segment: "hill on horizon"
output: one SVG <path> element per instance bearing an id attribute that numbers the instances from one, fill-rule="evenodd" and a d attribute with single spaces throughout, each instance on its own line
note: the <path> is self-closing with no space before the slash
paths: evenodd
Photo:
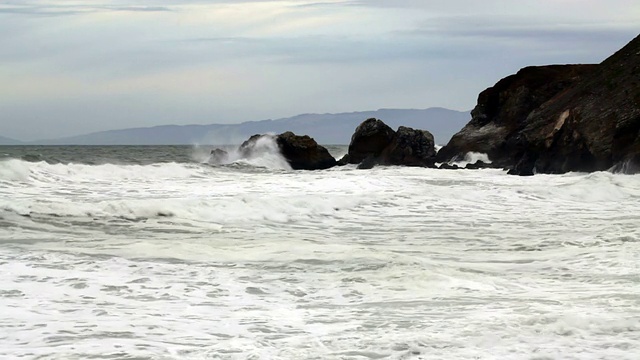
<path id="1" fill-rule="evenodd" d="M 254 134 L 292 132 L 313 137 L 319 144 L 348 144 L 355 129 L 361 122 L 369 118 L 379 118 L 394 129 L 400 126 L 405 126 L 430 131 L 434 136 L 437 144 L 446 144 L 454 133 L 460 130 L 471 118 L 469 112 L 463 112 L 441 108 L 431 108 L 427 109 L 382 109 L 374 111 L 367 111 L 331 114 L 305 114 L 274 120 L 251 121 L 238 124 L 184 125 L 169 125 L 104 131 L 77 136 L 35 141 L 27 143 L 37 145 L 191 145 L 195 144 L 220 145 L 239 144 Z"/>
<path id="2" fill-rule="evenodd" d="M 10 138 L 2 136 L 0 136 L 0 145 L 19 145 L 23 144 L 23 142 Z"/>

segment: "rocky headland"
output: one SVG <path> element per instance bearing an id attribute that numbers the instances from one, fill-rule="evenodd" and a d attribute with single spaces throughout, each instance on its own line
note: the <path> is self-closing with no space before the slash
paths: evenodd
<path id="1" fill-rule="evenodd" d="M 502 80 L 479 95 L 478 103 L 472 112 L 472 119 L 437 155 L 437 162 L 447 162 L 458 159 L 470 151 L 486 153 L 497 164 L 508 169 L 511 174 L 522 175 L 531 175 L 535 173 L 563 173 L 571 171 L 587 172 L 607 170 L 629 173 L 640 172 L 640 37 L 636 37 L 625 47 L 598 65 L 564 65 L 528 67 Z"/>

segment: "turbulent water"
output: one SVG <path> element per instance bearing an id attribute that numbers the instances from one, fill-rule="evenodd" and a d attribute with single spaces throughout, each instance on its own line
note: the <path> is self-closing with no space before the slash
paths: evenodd
<path id="1" fill-rule="evenodd" d="M 512 177 L 499 170 L 460 171 L 385 167 L 362 171 L 350 166 L 314 172 L 288 170 L 275 153 L 216 167 L 207 163 L 209 149 L 185 147 L 0 147 L 0 359 L 59 359 L 638 359 L 640 348 L 640 177 L 605 173 Z M 332 153 L 337 156 L 346 149 L 333 146 Z"/>

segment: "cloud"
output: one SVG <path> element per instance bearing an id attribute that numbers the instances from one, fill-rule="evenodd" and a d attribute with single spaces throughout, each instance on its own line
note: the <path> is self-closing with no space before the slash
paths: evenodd
<path id="1" fill-rule="evenodd" d="M 83 1 L 41 0 L 7 0 L 0 4 L 0 134 L 10 135 L 7 117 L 10 112 L 14 137 L 27 139 L 31 129 L 59 134 L 116 127 L 188 122 L 203 123 L 289 116 L 301 112 L 335 112 L 387 107 L 415 107 L 443 106 L 460 109 L 472 109 L 478 92 L 525 65 L 600 61 L 635 36 L 640 18 L 640 4 L 635 0 L 454 0 L 446 1 L 402 0 L 211 0 L 89 0 Z"/>
<path id="2" fill-rule="evenodd" d="M 0 14 L 10 14 L 32 16 L 66 16 L 79 15 L 98 12 L 158 12 L 171 11 L 170 8 L 163 6 L 125 6 L 97 5 L 72 5 L 50 4 L 40 4 L 27 1 L 23 3 L 13 3 L 0 5 Z"/>

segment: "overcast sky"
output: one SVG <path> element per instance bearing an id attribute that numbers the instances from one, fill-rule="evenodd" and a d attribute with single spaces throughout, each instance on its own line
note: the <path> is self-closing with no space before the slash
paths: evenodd
<path id="1" fill-rule="evenodd" d="M 437 106 L 460 110 L 471 110 L 480 91 L 524 66 L 557 63 L 598 63 L 640 33 L 640 0 L 315 0 L 233 0 L 149 0 L 127 1 L 7 0 L 0 2 L 0 135 L 26 140 L 58 137 L 110 129 L 171 124 L 229 123 L 282 117 L 311 112 L 341 112 L 390 108 L 425 108 Z"/>

